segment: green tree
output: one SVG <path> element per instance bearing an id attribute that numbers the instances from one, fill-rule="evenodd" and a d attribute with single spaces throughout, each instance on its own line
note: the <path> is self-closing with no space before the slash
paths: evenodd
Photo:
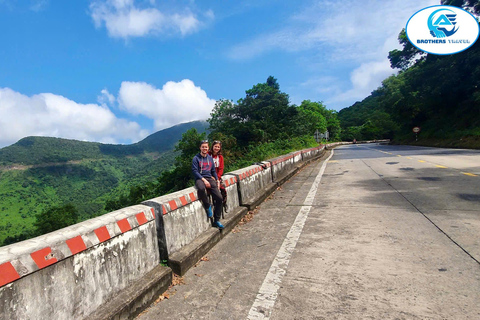
<path id="1" fill-rule="evenodd" d="M 280 87 L 277 81 L 274 77 L 270 76 L 265 83 L 260 83 L 247 90 L 245 98 L 239 99 L 236 105 L 228 100 L 218 100 L 209 120 L 211 130 L 213 134 L 218 133 L 222 133 L 228 136 L 234 137 L 240 147 L 245 147 L 252 143 L 260 143 L 280 139 L 287 138 L 295 132 L 295 128 L 294 124 L 296 119 L 297 111 L 295 107 L 289 105 L 289 95 L 280 91 Z"/>
<path id="2" fill-rule="evenodd" d="M 34 224 L 36 229 L 35 234 L 40 235 L 45 234 L 74 224 L 78 221 L 78 213 L 76 208 L 71 204 L 65 204 L 67 205 L 51 207 L 45 210 L 36 216 L 36 220 Z"/>
<path id="3" fill-rule="evenodd" d="M 312 135 L 317 130 L 322 133 L 327 130 L 327 121 L 323 114 L 325 108 L 321 102 L 313 102 L 309 100 L 304 100 L 298 108 L 298 120 L 297 127 L 300 134 L 305 135 Z"/>
<path id="4" fill-rule="evenodd" d="M 398 37 L 399 43 L 403 46 L 402 50 L 395 49 L 389 52 L 388 58 L 390 61 L 391 67 L 394 69 L 406 70 L 411 66 L 418 60 L 422 60 L 426 54 L 422 51 L 413 46 L 409 40 L 404 29 L 403 28 Z"/>

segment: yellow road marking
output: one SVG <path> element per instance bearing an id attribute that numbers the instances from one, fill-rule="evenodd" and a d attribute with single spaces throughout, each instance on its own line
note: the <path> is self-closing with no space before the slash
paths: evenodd
<path id="1" fill-rule="evenodd" d="M 339 161 L 336 160 L 331 160 L 327 162 L 331 163 L 335 163 Z"/>
<path id="2" fill-rule="evenodd" d="M 410 157 L 405 157 L 408 159 L 413 159 Z"/>
<path id="3" fill-rule="evenodd" d="M 441 168 L 448 168 L 448 167 L 440 165 L 435 165 L 436 167 Z"/>
<path id="4" fill-rule="evenodd" d="M 474 174 L 465 172 L 460 172 L 463 174 L 469 176 L 473 176 L 474 177 L 478 175 Z"/>
<path id="5" fill-rule="evenodd" d="M 419 162 L 423 163 L 427 161 L 422 160 L 418 160 L 418 162 Z"/>
<path id="6" fill-rule="evenodd" d="M 403 157 L 401 155 L 397 155 L 397 157 Z"/>

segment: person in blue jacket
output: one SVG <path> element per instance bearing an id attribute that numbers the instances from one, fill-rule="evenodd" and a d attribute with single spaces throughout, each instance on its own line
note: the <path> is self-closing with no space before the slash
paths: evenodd
<path id="1" fill-rule="evenodd" d="M 214 215 L 214 226 L 222 230 L 225 227 L 219 221 L 221 217 L 223 198 L 220 192 L 218 178 L 212 156 L 208 155 L 209 147 L 209 142 L 206 140 L 200 142 L 200 152 L 192 159 L 192 170 L 195 180 L 195 185 L 198 191 L 198 196 L 207 212 L 207 216 L 210 218 Z M 214 203 L 214 212 L 212 212 L 212 205 L 209 200 L 207 194 L 207 189 L 210 189 Z"/>

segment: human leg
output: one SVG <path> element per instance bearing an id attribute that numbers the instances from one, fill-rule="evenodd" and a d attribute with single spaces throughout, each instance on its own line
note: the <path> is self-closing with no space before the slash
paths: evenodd
<path id="1" fill-rule="evenodd" d="M 195 185 L 197 189 L 198 197 L 201 201 L 205 209 L 206 211 L 207 209 L 208 216 L 211 217 L 211 204 L 208 198 L 207 193 L 206 187 L 204 183 L 201 179 L 197 179 L 195 182 Z"/>
<path id="2" fill-rule="evenodd" d="M 223 198 L 215 180 L 213 179 L 208 179 L 211 185 L 211 194 L 213 199 L 214 207 L 214 218 L 215 222 L 220 220 L 223 207 Z"/>

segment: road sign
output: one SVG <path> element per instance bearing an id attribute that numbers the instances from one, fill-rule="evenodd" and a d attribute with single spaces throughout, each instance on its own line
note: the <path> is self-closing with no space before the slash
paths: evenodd
<path id="1" fill-rule="evenodd" d="M 415 127 L 411 130 L 415 133 L 421 132 L 420 131 L 420 127 Z"/>

